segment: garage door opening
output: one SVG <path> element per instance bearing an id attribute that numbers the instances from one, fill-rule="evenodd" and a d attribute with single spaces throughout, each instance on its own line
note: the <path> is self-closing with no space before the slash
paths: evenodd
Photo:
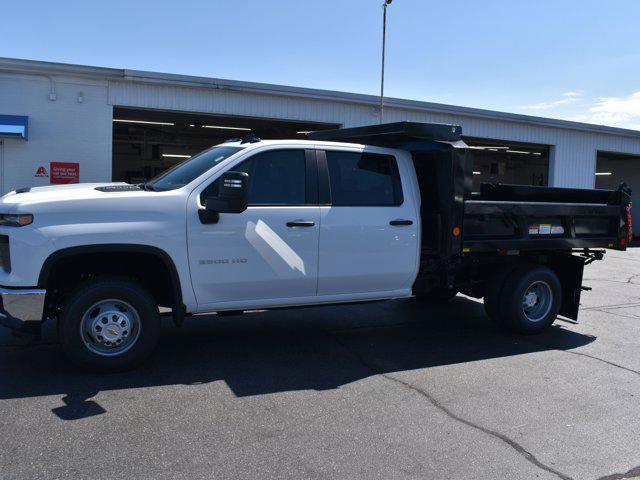
<path id="1" fill-rule="evenodd" d="M 339 125 L 314 122 L 287 121 L 257 118 L 211 115 L 115 107 L 113 119 L 113 145 L 112 176 L 113 181 L 123 181 L 129 183 L 140 183 L 148 180 L 174 165 L 205 149 L 231 138 L 240 138 L 251 133 L 262 139 L 304 139 L 306 131 L 339 128 Z"/>
<path id="2" fill-rule="evenodd" d="M 602 189 L 617 189 L 620 183 L 625 183 L 632 188 L 632 219 L 635 237 L 640 234 L 640 156 L 598 151 L 595 176 L 595 188 Z"/>
<path id="3" fill-rule="evenodd" d="M 480 183 L 498 183 L 548 186 L 549 158 L 549 146 L 545 145 L 499 141 L 467 137 L 463 139 L 469 146 L 473 155 L 473 191 L 479 191 Z"/>

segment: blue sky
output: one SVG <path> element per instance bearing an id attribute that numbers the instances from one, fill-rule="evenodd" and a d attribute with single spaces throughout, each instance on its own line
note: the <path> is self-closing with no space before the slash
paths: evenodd
<path id="1" fill-rule="evenodd" d="M 459 0 L 455 2 L 428 0 L 395 0 L 389 9 L 386 94 L 391 96 L 582 121 L 640 129 L 640 0 Z M 0 41 L 0 56 L 188 74 L 376 94 L 379 90 L 380 45 L 382 0 L 292 0 L 124 1 L 101 1 L 4 1 Z"/>

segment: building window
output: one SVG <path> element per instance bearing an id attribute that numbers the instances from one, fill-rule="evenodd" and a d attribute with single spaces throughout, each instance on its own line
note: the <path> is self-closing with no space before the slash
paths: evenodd
<path id="1" fill-rule="evenodd" d="M 479 191 L 480 183 L 496 183 L 544 186 L 548 186 L 549 158 L 549 146 L 536 144 L 527 144 L 471 138 L 465 138 L 465 142 L 469 145 L 473 160 L 473 191 Z"/>

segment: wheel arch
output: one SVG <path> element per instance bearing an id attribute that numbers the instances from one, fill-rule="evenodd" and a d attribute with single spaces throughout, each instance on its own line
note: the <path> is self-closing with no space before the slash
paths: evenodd
<path id="1" fill-rule="evenodd" d="M 136 244 L 93 244 L 64 248 L 51 253 L 44 262 L 38 278 L 38 287 L 47 288 L 55 274 L 57 265 L 68 262 L 74 258 L 89 257 L 102 254 L 121 256 L 131 255 L 144 256 L 155 259 L 163 265 L 168 274 L 170 286 L 172 309 L 174 321 L 180 325 L 185 313 L 185 309 L 183 301 L 182 288 L 177 268 L 171 256 L 164 250 L 158 247 Z M 135 270 L 135 264 L 131 266 L 131 271 Z"/>

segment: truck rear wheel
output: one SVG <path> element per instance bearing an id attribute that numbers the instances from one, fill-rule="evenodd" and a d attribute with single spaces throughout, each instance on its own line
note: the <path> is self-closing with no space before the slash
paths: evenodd
<path id="1" fill-rule="evenodd" d="M 97 278 L 78 288 L 69 298 L 63 308 L 58 321 L 59 337 L 65 354 L 73 361 L 85 369 L 104 372 L 121 370 L 135 366 L 147 357 L 153 350 L 158 342 L 160 331 L 160 320 L 157 306 L 149 292 L 136 283 L 127 279 L 113 278 Z"/>
<path id="2" fill-rule="evenodd" d="M 497 316 L 501 324 L 518 333 L 529 334 L 538 333 L 550 327 L 557 317 L 561 301 L 561 285 L 555 273 L 547 267 L 541 266 L 524 266 L 514 270 L 506 277 L 499 296 L 499 303 L 497 307 Z"/>

